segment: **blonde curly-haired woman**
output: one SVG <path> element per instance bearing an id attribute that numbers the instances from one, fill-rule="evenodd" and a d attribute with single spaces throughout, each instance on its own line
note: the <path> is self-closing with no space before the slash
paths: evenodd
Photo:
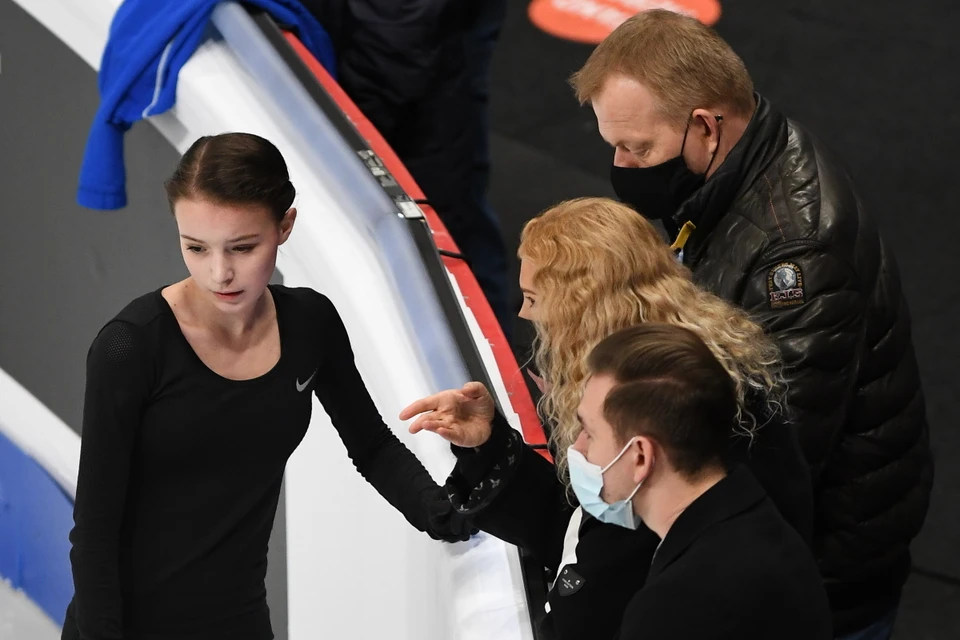
<path id="1" fill-rule="evenodd" d="M 635 530 L 599 521 L 572 505 L 566 454 L 581 433 L 577 410 L 586 374 L 586 357 L 596 344 L 618 330 L 646 322 L 674 324 L 690 329 L 705 343 L 734 380 L 739 403 L 738 427 L 731 433 L 730 464 L 743 463 L 754 473 L 784 517 L 805 539 L 810 540 L 813 515 L 812 482 L 795 433 L 785 418 L 780 357 L 774 344 L 744 312 L 696 286 L 655 228 L 630 208 L 605 198 L 586 198 L 560 203 L 526 224 L 518 253 L 521 260 L 520 286 L 525 299 L 519 316 L 531 321 L 536 329 L 535 358 L 544 393 L 539 406 L 548 426 L 556 467 L 531 450 L 494 410 L 484 386 L 474 382 L 459 390 L 445 391 L 410 405 L 400 417 L 406 419 L 423 412 L 410 431 L 431 430 L 451 441 L 459 461 L 446 486 L 454 504 L 485 531 L 527 549 L 559 576 L 549 594 L 550 613 L 543 624 L 548 638 L 612 637 L 628 600 L 642 584 L 659 540 L 643 526 Z"/>

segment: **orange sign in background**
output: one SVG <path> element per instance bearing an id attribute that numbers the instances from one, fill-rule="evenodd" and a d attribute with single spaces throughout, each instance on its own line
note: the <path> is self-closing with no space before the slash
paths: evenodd
<path id="1" fill-rule="evenodd" d="M 639 12 L 652 9 L 665 9 L 695 17 L 704 24 L 712 25 L 719 19 L 721 11 L 719 0 L 533 0 L 529 6 L 528 14 L 532 22 L 540 29 L 554 36 L 578 42 L 597 44 L 628 18 Z"/>

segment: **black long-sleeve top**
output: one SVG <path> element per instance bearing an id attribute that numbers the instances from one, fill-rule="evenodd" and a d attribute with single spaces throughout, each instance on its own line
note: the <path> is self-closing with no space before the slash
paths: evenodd
<path id="1" fill-rule="evenodd" d="M 76 626 L 83 640 L 203 638 L 207 640 L 267 640 L 273 637 L 265 597 L 266 555 L 286 461 L 304 436 L 311 417 L 313 392 L 329 415 L 358 471 L 419 530 L 430 530 L 437 510 L 450 509 L 445 496 L 416 458 L 384 424 L 357 370 L 347 333 L 332 302 L 310 289 L 271 286 L 279 325 L 281 356 L 275 367 L 261 377 L 240 382 L 223 378 L 204 365 L 184 337 L 174 314 L 158 290 L 135 300 L 103 328 L 89 349 L 79 475 L 71 541 Z"/>

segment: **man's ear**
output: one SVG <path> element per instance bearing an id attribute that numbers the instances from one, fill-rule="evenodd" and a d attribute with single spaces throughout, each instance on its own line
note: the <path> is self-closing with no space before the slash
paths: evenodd
<path id="1" fill-rule="evenodd" d="M 709 140 L 708 145 L 708 152 L 713 153 L 719 145 L 720 126 L 723 117 L 717 115 L 716 110 L 700 109 L 695 109 L 692 114 L 691 129 L 696 132 L 697 137 L 707 138 Z"/>
<path id="2" fill-rule="evenodd" d="M 633 472 L 634 476 L 633 480 L 637 484 L 646 481 L 652 473 L 656 455 L 654 442 L 649 438 L 645 436 L 638 436 L 631 446 L 630 458 L 634 466 Z"/>

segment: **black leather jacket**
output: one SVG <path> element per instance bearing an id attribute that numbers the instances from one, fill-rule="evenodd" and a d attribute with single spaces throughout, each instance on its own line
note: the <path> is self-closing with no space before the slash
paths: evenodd
<path id="1" fill-rule="evenodd" d="M 851 180 L 836 157 L 795 122 L 789 120 L 758 95 L 757 109 L 745 132 L 721 166 L 666 225 L 673 233 L 690 220 L 696 227 L 683 248 L 682 258 L 698 284 L 752 313 L 777 338 L 791 379 L 787 400 L 815 481 L 816 513 L 814 549 L 830 595 L 836 633 L 843 634 L 867 626 L 896 604 L 910 568 L 909 543 L 918 533 L 926 515 L 933 474 L 923 394 L 911 337 L 911 324 L 895 260 L 860 201 Z"/>

